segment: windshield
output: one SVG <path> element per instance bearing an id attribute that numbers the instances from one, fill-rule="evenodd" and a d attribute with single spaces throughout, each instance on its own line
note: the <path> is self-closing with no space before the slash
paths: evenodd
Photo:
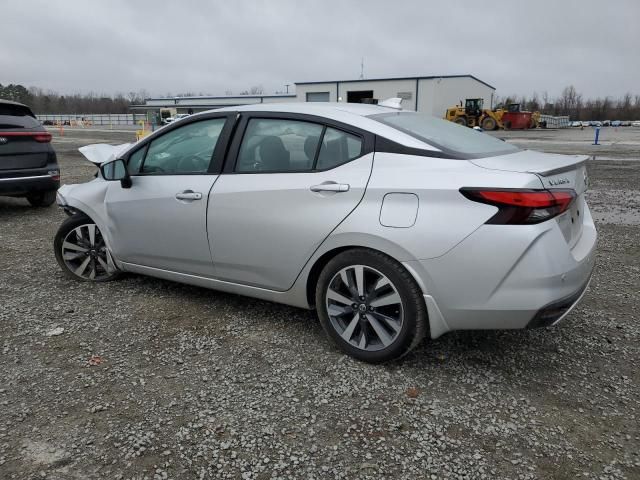
<path id="1" fill-rule="evenodd" d="M 460 154 L 466 158 L 474 158 L 505 154 L 519 151 L 516 147 L 482 132 L 425 114 L 414 112 L 396 112 L 371 115 L 370 118 L 403 132 L 444 151 Z"/>

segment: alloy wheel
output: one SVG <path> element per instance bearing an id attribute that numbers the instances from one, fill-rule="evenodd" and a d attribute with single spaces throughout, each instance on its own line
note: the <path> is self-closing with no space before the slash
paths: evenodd
<path id="1" fill-rule="evenodd" d="M 326 307 L 332 326 L 344 341 L 359 349 L 367 351 L 377 351 L 388 347 L 396 340 L 402 329 L 404 318 L 404 311 L 401 297 L 392 282 L 383 274 L 377 270 L 365 265 L 353 265 L 341 269 L 330 281 L 325 295 Z"/>
<path id="2" fill-rule="evenodd" d="M 61 248 L 62 258 L 66 266 L 71 272 L 85 280 L 96 281 L 103 280 L 111 276 L 116 270 L 115 266 L 100 231 L 95 224 L 90 223 L 81 225 L 70 231 L 65 237 Z"/>

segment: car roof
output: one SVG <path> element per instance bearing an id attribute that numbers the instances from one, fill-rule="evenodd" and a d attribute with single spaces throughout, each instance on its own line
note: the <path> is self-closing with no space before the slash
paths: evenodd
<path id="1" fill-rule="evenodd" d="M 402 110 L 377 105 L 335 102 L 293 102 L 289 103 L 266 103 L 225 107 L 201 113 L 228 112 L 261 112 L 284 113 L 314 115 L 330 119 L 368 131 L 374 134 L 379 135 L 409 147 L 424 149 L 433 151 L 438 149 L 392 127 L 368 117 L 372 115 L 383 113 L 394 113 Z"/>

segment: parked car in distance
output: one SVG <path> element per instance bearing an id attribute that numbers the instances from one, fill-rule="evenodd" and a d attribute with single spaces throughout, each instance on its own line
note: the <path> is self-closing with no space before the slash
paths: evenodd
<path id="1" fill-rule="evenodd" d="M 615 120 L 611 122 L 611 126 L 613 127 L 617 127 L 621 126 L 621 121 L 617 120 Z"/>
<path id="2" fill-rule="evenodd" d="M 602 126 L 607 127 L 607 126 L 611 126 L 611 121 L 609 120 L 606 120 L 602 121 Z"/>
<path id="3" fill-rule="evenodd" d="M 626 120 L 621 122 L 621 126 L 626 127 L 631 126 L 631 121 Z"/>
<path id="4" fill-rule="evenodd" d="M 571 122 L 571 127 L 579 127 L 583 124 L 579 121 L 575 121 Z"/>
<path id="5" fill-rule="evenodd" d="M 61 225 L 53 241 L 56 258 L 65 275 L 76 280 L 99 282 L 115 279 L 121 272 L 134 272 L 316 310 L 328 337 L 345 352 L 366 362 L 383 362 L 407 354 L 426 334 L 434 338 L 454 329 L 519 329 L 554 325 L 564 317 L 585 293 L 595 261 L 596 231 L 585 197 L 587 183 L 586 158 L 521 150 L 490 135 L 424 114 L 398 110 L 399 99 L 378 105 L 313 103 L 246 105 L 198 113 L 159 130 L 131 146 L 83 146 L 82 153 L 101 167 L 99 176 L 88 183 L 62 186 L 57 201 L 70 216 Z"/>
<path id="6" fill-rule="evenodd" d="M 167 117 L 164 122 L 165 124 L 169 124 L 187 117 L 191 115 L 187 114 L 175 114 L 177 115 L 171 117 Z"/>
<path id="7" fill-rule="evenodd" d="M 55 152 L 50 143 L 52 136 L 41 124 L 28 106 L 18 103 L 4 100 L 0 100 L 0 196 L 25 197 L 31 205 L 38 207 L 45 207 L 55 203 L 56 191 L 59 187 L 60 173 Z"/>
<path id="8" fill-rule="evenodd" d="M 582 127 L 588 127 L 590 126 L 590 122 L 588 121 L 582 121 L 581 123 Z"/>
<path id="9" fill-rule="evenodd" d="M 636 127 L 640 127 L 640 120 L 636 120 L 631 123 L 631 126 Z"/>
<path id="10" fill-rule="evenodd" d="M 591 121 L 590 124 L 591 126 L 596 127 L 603 127 L 602 122 L 598 121 Z"/>

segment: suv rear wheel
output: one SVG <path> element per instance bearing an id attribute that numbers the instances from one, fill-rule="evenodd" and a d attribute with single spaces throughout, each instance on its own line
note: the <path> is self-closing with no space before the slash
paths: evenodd
<path id="1" fill-rule="evenodd" d="M 27 195 L 27 199 L 32 206 L 37 207 L 48 207 L 54 203 L 56 199 L 56 191 L 50 190 L 52 191 L 47 191 L 35 193 Z"/>
<path id="2" fill-rule="evenodd" d="M 379 363 L 399 358 L 413 349 L 427 333 L 428 327 L 426 308 L 421 290 L 407 271 L 395 260 L 377 251 L 365 249 L 354 249 L 342 253 L 330 260 L 321 273 L 316 288 L 316 306 L 321 324 L 329 337 L 339 348 L 357 359 L 372 363 Z"/>

